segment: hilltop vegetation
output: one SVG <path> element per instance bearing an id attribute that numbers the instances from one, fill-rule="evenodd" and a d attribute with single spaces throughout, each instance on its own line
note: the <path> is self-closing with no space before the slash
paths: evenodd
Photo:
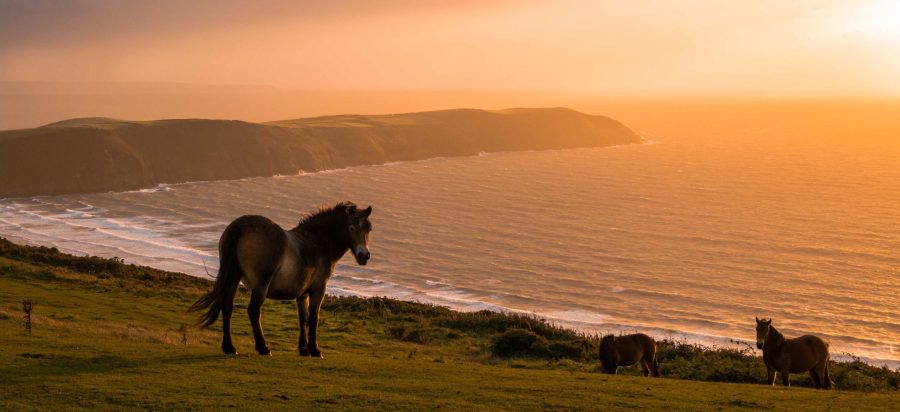
<path id="1" fill-rule="evenodd" d="M 857 363 L 832 363 L 832 370 L 839 392 L 763 386 L 763 363 L 748 351 L 708 348 L 686 343 L 664 342 L 660 352 L 660 366 L 664 379 L 600 375 L 596 359 L 596 339 L 531 317 L 487 312 L 462 313 L 435 306 L 381 298 L 329 297 L 324 310 L 321 341 L 325 359 L 300 358 L 296 354 L 297 319 L 293 302 L 269 301 L 263 309 L 267 336 L 275 356 L 262 358 L 253 353 L 252 337 L 245 316 L 235 316 L 235 342 L 241 355 L 229 357 L 219 354 L 219 329 L 201 331 L 185 327 L 193 318 L 183 310 L 209 286 L 209 281 L 105 259 L 73 257 L 51 249 L 19 246 L 0 239 L 0 409 L 139 408 L 225 408 L 408 409 L 623 409 L 641 407 L 690 410 L 746 408 L 816 408 L 884 410 L 896 403 L 898 372 Z M 22 328 L 21 300 L 27 298 L 34 302 L 33 331 L 29 336 Z M 247 306 L 247 293 L 238 296 L 238 314 Z M 808 385 L 807 378 L 795 375 L 795 385 Z M 623 370 L 626 375 L 637 375 L 637 367 Z M 744 384 L 697 382 L 692 380 L 750 383 Z"/>
<path id="2" fill-rule="evenodd" d="M 291 120 L 261 124 L 227 120 L 185 119 L 150 121 L 127 121 L 105 118 L 71 119 L 31 129 L 0 132 L 0 195 L 6 197 L 127 190 L 150 187 L 165 183 L 285 175 L 351 166 L 438 157 L 472 155 L 485 152 L 596 147 L 640 142 L 641 138 L 619 122 L 606 117 L 589 115 L 562 108 L 491 111 L 465 109 L 377 116 L 350 115 Z"/>

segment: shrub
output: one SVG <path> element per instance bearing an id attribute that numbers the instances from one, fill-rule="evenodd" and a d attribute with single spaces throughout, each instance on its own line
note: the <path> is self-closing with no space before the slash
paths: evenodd
<path id="1" fill-rule="evenodd" d="M 547 345 L 544 338 L 529 330 L 518 328 L 510 329 L 494 337 L 491 348 L 494 355 L 502 357 L 542 355 L 547 353 Z"/>
<path id="2" fill-rule="evenodd" d="M 393 337 L 402 341 L 420 344 L 425 344 L 442 341 L 448 339 L 454 339 L 458 336 L 450 332 L 443 328 L 430 327 L 421 325 L 402 325 L 392 326 L 387 329 L 388 334 Z"/>
<path id="3" fill-rule="evenodd" d="M 587 342 L 579 340 L 570 341 L 552 342 L 548 345 L 547 350 L 548 354 L 553 358 L 558 359 L 563 359 L 582 360 L 590 358 L 593 351 L 589 351 L 590 346 Z"/>
<path id="4" fill-rule="evenodd" d="M 524 329 L 532 332 L 548 340 L 576 340 L 584 338 L 584 334 L 549 323 L 545 320 L 530 315 L 496 312 L 484 310 L 476 312 L 449 312 L 441 321 L 444 327 L 471 331 L 484 335 L 503 333 L 511 329 Z"/>

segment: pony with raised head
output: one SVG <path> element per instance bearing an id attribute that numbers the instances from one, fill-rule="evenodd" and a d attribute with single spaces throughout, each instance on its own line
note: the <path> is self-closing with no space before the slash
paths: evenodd
<path id="1" fill-rule="evenodd" d="M 763 349 L 763 358 L 768 374 L 767 384 L 775 385 L 776 374 L 781 373 L 782 381 L 784 386 L 790 386 L 789 373 L 798 373 L 809 372 L 816 389 L 831 389 L 834 384 L 829 374 L 828 363 L 830 357 L 828 344 L 817 336 L 809 335 L 788 339 L 771 324 L 773 320 L 756 318 L 757 349 Z"/>
<path id="2" fill-rule="evenodd" d="M 256 351 L 262 355 L 270 355 L 260 322 L 262 306 L 266 298 L 282 300 L 297 300 L 300 334 L 298 348 L 300 356 L 322 357 L 317 342 L 317 331 L 320 309 L 325 297 L 327 284 L 337 263 L 349 249 L 359 265 L 365 265 L 369 259 L 368 240 L 372 227 L 369 218 L 373 208 L 359 209 L 352 202 L 345 202 L 304 217 L 292 230 L 285 230 L 268 218 L 249 215 L 240 217 L 227 226 L 219 241 L 220 266 L 213 288 L 190 307 L 191 311 L 204 311 L 197 323 L 204 328 L 214 324 L 221 312 L 223 324 L 222 351 L 227 354 L 235 354 L 236 350 L 232 342 L 230 327 L 234 297 L 241 281 L 252 293 L 247 310 L 253 332 Z"/>
<path id="3" fill-rule="evenodd" d="M 616 374 L 619 366 L 628 367 L 640 362 L 643 370 L 643 376 L 648 377 L 651 373 L 655 377 L 660 377 L 656 355 L 656 343 L 651 337 L 642 333 L 619 336 L 608 335 L 603 337 L 600 342 L 599 357 L 603 371 L 608 374 Z"/>

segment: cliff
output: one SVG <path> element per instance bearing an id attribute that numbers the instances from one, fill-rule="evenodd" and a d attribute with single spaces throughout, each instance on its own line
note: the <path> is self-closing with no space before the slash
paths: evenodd
<path id="1" fill-rule="evenodd" d="M 150 121 L 127 121 L 104 118 L 71 119 L 36 128 L 0 132 L 0 197 L 9 197 L 128 190 L 189 181 L 230 179 L 290 174 L 359 165 L 421 159 L 440 156 L 463 156 L 485 152 L 596 147 L 640 142 L 642 138 L 619 122 L 603 116 L 593 116 L 562 108 L 491 111 L 464 109 L 389 115 L 343 115 L 280 121 L 260 124 L 228 120 L 183 119 Z"/>

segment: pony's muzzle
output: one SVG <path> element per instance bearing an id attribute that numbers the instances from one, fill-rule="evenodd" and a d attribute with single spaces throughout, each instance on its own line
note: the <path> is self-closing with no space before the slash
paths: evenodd
<path id="1" fill-rule="evenodd" d="M 356 260 L 359 265 L 366 265 L 367 261 L 370 259 L 371 255 L 367 249 L 363 247 L 357 247 L 354 251 L 354 256 Z"/>
<path id="2" fill-rule="evenodd" d="M 764 342 L 762 341 L 757 341 L 756 345 L 758 349 L 763 349 L 764 346 Z"/>

